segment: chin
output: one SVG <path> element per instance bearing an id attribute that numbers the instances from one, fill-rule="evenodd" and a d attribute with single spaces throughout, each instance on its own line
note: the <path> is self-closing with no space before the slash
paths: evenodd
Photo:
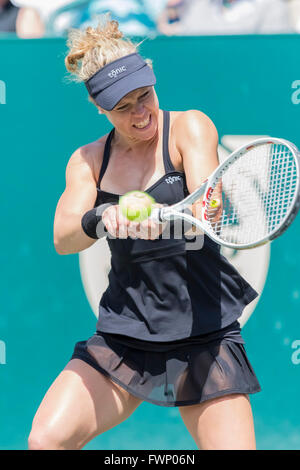
<path id="1" fill-rule="evenodd" d="M 142 129 L 134 128 L 134 136 L 137 137 L 142 140 L 149 140 L 153 138 L 156 135 L 158 123 L 157 122 L 156 116 L 151 113 L 150 116 L 150 120 L 149 125 Z"/>

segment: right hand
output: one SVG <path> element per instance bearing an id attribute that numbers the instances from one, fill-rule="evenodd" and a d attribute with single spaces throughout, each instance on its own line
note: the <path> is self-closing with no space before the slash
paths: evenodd
<path id="1" fill-rule="evenodd" d="M 163 231 L 167 224 L 165 223 L 156 223 L 151 218 L 147 219 L 142 222 L 134 222 L 127 219 L 122 213 L 119 205 L 113 205 L 104 210 L 102 216 L 102 220 L 108 232 L 113 236 L 117 238 L 127 238 L 129 237 L 133 239 L 149 239 L 153 240 L 157 238 Z M 157 207 L 162 205 L 156 204 Z"/>

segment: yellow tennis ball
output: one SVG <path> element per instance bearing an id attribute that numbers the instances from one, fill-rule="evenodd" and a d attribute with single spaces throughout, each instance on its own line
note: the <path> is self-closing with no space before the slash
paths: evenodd
<path id="1" fill-rule="evenodd" d="M 119 205 L 121 209 L 122 214 L 131 221 L 140 222 L 148 218 L 151 214 L 152 209 L 152 205 L 155 204 L 155 200 L 148 194 L 144 192 L 140 191 L 131 191 L 120 197 L 119 201 Z"/>

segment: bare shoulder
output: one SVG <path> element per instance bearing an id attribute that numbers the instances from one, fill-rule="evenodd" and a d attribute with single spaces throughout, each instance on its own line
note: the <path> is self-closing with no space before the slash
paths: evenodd
<path id="1" fill-rule="evenodd" d="M 103 160 L 103 156 L 107 135 L 106 135 L 97 140 L 82 146 L 75 150 L 71 156 L 68 162 L 66 171 L 67 173 L 71 171 L 86 172 L 90 172 L 97 183 L 100 168 Z"/>
<path id="2" fill-rule="evenodd" d="M 185 140 L 191 138 L 205 138 L 205 137 L 218 140 L 218 135 L 217 130 L 212 120 L 204 113 L 199 110 L 189 110 L 185 111 L 179 112 L 174 112 L 173 127 L 175 135 L 180 139 L 178 140 L 184 139 Z"/>

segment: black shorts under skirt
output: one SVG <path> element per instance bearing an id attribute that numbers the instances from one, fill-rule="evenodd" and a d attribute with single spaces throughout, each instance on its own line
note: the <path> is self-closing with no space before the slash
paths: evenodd
<path id="1" fill-rule="evenodd" d="M 259 392 L 261 388 L 256 376 L 249 361 L 243 344 L 227 338 L 215 339 L 207 334 L 207 341 L 201 336 L 172 342 L 158 343 L 131 339 L 122 335 L 110 334 L 97 332 L 87 341 L 80 341 L 76 345 L 71 359 L 77 358 L 84 361 L 133 395 L 145 401 L 162 406 L 181 406 L 197 404 L 210 399 L 236 393 L 249 394 Z"/>

